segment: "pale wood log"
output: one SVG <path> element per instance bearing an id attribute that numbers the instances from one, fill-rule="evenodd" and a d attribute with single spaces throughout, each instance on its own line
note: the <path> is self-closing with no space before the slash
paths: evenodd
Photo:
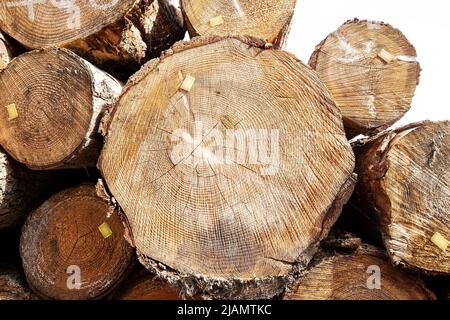
<path id="1" fill-rule="evenodd" d="M 325 237 L 352 191 L 354 157 L 344 132 L 341 117 L 325 87 L 314 72 L 289 53 L 265 49 L 265 43 L 253 39 L 207 37 L 177 44 L 162 58 L 151 61 L 129 81 L 105 129 L 107 141 L 98 165 L 109 189 L 127 216 L 141 263 L 170 282 L 178 282 L 188 296 L 197 290 L 221 297 L 270 297 L 280 292 L 293 270 L 305 267 L 320 240 Z M 244 133 L 248 130 L 264 130 L 279 137 L 275 142 L 263 140 L 272 150 L 280 150 L 278 156 L 264 164 L 265 160 L 250 161 L 250 149 L 261 142 L 254 141 L 247 146 L 220 146 L 218 135 L 226 135 L 226 131 Z M 238 155 L 244 155 L 244 161 L 235 155 L 228 161 L 219 162 L 220 154 L 209 135 L 217 137 L 216 147 L 237 151 Z M 205 130 L 198 137 L 195 131 L 200 122 Z"/>
<path id="2" fill-rule="evenodd" d="M 332 94 L 343 115 L 345 128 L 349 137 L 353 137 L 361 134 L 372 134 L 387 128 L 398 120 L 410 109 L 415 90 L 419 82 L 420 66 L 417 60 L 417 53 L 413 46 L 400 31 L 385 23 L 368 21 L 360 21 L 356 19 L 347 22 L 341 26 L 318 45 L 310 60 L 311 67 L 317 71 Z"/>
<path id="3" fill-rule="evenodd" d="M 0 75 L 0 128 L 0 144 L 14 159 L 35 170 L 70 168 L 83 168 L 95 166 L 102 144 L 102 139 L 98 132 L 101 118 L 108 107 L 116 102 L 122 87 L 119 82 L 107 74 L 68 50 L 53 48 L 52 49 L 38 50 L 26 53 L 14 59 Z"/>

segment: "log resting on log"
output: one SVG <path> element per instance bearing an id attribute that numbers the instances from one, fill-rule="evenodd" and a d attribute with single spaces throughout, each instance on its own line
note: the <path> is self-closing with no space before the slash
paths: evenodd
<path id="1" fill-rule="evenodd" d="M 98 299 L 110 293 L 128 273 L 134 265 L 134 251 L 124 237 L 125 228 L 118 213 L 112 206 L 97 195 L 95 185 L 82 185 L 64 191 L 53 196 L 35 211 L 31 214 L 23 228 L 20 244 L 20 252 L 26 277 L 33 291 L 41 297 L 49 299 Z"/>
<path id="2" fill-rule="evenodd" d="M 29 288 L 26 282 L 24 275 L 9 266 L 0 266 L 0 301 L 5 300 L 31 300 L 36 298 Z"/>
<path id="3" fill-rule="evenodd" d="M 94 0 L 86 1 L 60 1 L 50 0 L 28 5 L 13 1 L 1 1 L 0 6 L 0 26 L 3 30 L 28 48 L 35 49 L 54 47 L 65 47 L 70 49 L 99 66 L 116 74 L 125 71 L 123 66 L 132 67 L 159 55 L 161 51 L 170 47 L 174 42 L 183 38 L 185 31 L 181 11 L 168 0 L 120 0 L 98 1 Z"/>
<path id="4" fill-rule="evenodd" d="M 361 146 L 356 148 L 359 179 L 354 197 L 352 201 L 358 209 L 371 217 L 371 225 L 377 228 L 393 262 L 429 274 L 450 274 L 450 183 L 450 121 L 442 122 L 424 122 L 414 124 L 382 134 L 371 139 Z"/>
<path id="5" fill-rule="evenodd" d="M 182 300 L 182 297 L 177 289 L 171 286 L 166 282 L 157 278 L 146 270 L 142 270 L 125 281 L 121 288 L 116 291 L 112 298 L 114 300 Z M 201 299 L 197 295 L 194 299 Z"/>
<path id="6" fill-rule="evenodd" d="M 72 186 L 88 179 L 90 172 L 76 170 L 64 171 L 34 171 L 30 170 L 10 157 L 0 147 L 0 230 L 13 227 L 22 224 L 30 212 L 38 207 L 46 199 L 59 190 Z"/>
<path id="7" fill-rule="evenodd" d="M 292 18 L 295 10 L 296 0 L 270 0 L 248 1 L 234 0 L 230 1 L 226 0 L 182 0 L 182 8 L 188 29 L 191 36 L 226 36 L 231 35 L 250 36 L 262 39 L 278 47 L 283 47 L 287 36 L 289 32 Z"/>
<path id="8" fill-rule="evenodd" d="M 21 165 L 17 163 L 0 149 L 0 230 L 12 227 L 24 221 L 30 210 L 34 209 L 40 204 L 42 193 L 41 189 L 43 188 L 42 181 Z"/>
<path id="9" fill-rule="evenodd" d="M 391 265 L 382 251 L 367 245 L 363 245 L 351 254 L 345 254 L 333 252 L 320 252 L 314 259 L 311 265 L 294 287 L 286 292 L 284 299 L 289 300 L 422 300 L 435 299 L 434 294 L 427 290 L 421 280 L 416 276 L 405 273 Z M 379 275 L 380 282 L 375 278 Z"/>
<path id="10" fill-rule="evenodd" d="M 9 43 L 3 34 L 0 31 L 0 71 L 4 69 L 9 63 L 12 59 L 13 57 L 13 53 Z"/>
<path id="11" fill-rule="evenodd" d="M 121 91 L 121 84 L 110 76 L 68 50 L 52 48 L 53 49 L 38 50 L 26 53 L 14 59 L 0 75 L 0 144 L 14 159 L 35 170 L 70 168 L 83 168 L 95 166 L 102 143 L 101 137 L 98 133 L 100 119 L 107 107 L 115 102 Z"/>
<path id="12" fill-rule="evenodd" d="M 234 298 L 251 297 L 270 297 L 279 294 L 292 271 L 306 266 L 320 240 L 327 235 L 354 187 L 354 156 L 345 135 L 340 114 L 327 90 L 314 71 L 286 52 L 265 49 L 265 42 L 247 38 L 199 37 L 188 43 L 180 42 L 161 58 L 150 62 L 130 80 L 116 107 L 107 131 L 106 143 L 98 165 L 110 191 L 127 216 L 141 262 L 157 274 L 172 281 L 180 281 L 188 296 L 198 289 L 214 296 Z"/>
<path id="13" fill-rule="evenodd" d="M 351 20 L 342 25 L 339 29 L 331 34 L 317 46 L 309 62 L 312 68 L 318 72 L 343 114 L 345 128 L 349 138 L 362 134 L 372 134 L 387 128 L 403 116 L 410 108 L 416 87 L 419 82 L 420 66 L 416 59 L 416 50 L 400 31 L 384 23 L 367 21 Z"/>

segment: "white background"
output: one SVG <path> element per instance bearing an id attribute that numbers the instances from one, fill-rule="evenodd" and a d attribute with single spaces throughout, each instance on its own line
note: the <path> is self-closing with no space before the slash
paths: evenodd
<path id="1" fill-rule="evenodd" d="M 418 85 L 411 109 L 395 126 L 416 121 L 428 119 L 433 120 L 450 119 L 450 103 L 448 97 L 450 93 L 450 1 L 446 0 L 336 0 L 298 0 L 291 31 L 288 38 L 286 50 L 290 51 L 307 64 L 316 45 L 320 43 L 328 34 L 336 30 L 341 24 L 350 19 L 356 18 L 386 22 L 399 29 L 416 48 L 418 56 L 422 69 L 419 86 Z"/>

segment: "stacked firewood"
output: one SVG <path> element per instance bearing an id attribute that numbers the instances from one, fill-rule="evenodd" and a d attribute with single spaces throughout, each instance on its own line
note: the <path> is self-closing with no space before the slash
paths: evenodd
<path id="1" fill-rule="evenodd" d="M 354 20 L 346 22 L 318 45 L 307 65 L 283 49 L 297 1 L 181 0 L 181 7 L 170 0 L 66 1 L 17 2 L 12 0 L 0 2 L 0 198 L 0 299 L 272 299 L 433 299 L 448 296 L 450 269 L 450 155 L 450 122 L 423 122 L 392 130 L 388 128 L 409 110 L 421 72 L 414 48 L 400 31 L 384 23 Z M 181 42 L 188 30 L 191 40 Z"/>

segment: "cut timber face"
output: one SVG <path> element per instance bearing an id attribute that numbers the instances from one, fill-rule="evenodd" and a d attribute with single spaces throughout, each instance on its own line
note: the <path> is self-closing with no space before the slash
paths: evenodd
<path id="1" fill-rule="evenodd" d="M 64 45 L 78 39 L 86 37 L 101 30 L 102 28 L 120 20 L 130 9 L 136 0 L 86 1 L 75 0 L 73 5 L 63 4 L 64 1 L 21 1 L 12 0 L 0 2 L 0 26 L 4 31 L 29 48 L 41 48 Z M 60 3 L 60 8 L 53 3 Z M 79 16 L 79 25 L 76 24 Z"/>
<path id="2" fill-rule="evenodd" d="M 251 39 L 217 38 L 195 38 L 191 43 L 178 43 L 164 58 L 151 61 L 129 82 L 116 107 L 104 148 L 98 165 L 110 190 L 127 216 L 132 230 L 135 245 L 143 263 L 148 267 L 156 260 L 186 277 L 194 276 L 221 281 L 285 278 L 297 262 L 306 263 L 319 240 L 327 234 L 353 187 L 354 156 L 345 136 L 340 115 L 326 89 L 312 70 L 286 52 L 262 49 L 264 44 Z M 272 156 L 269 162 L 260 154 L 254 160 L 256 146 Z M 188 91 L 180 89 L 188 76 L 192 85 Z M 261 134 L 254 141 L 250 133 Z"/>
<path id="3" fill-rule="evenodd" d="M 373 247 L 362 247 L 355 253 L 344 255 L 345 254 L 325 255 L 317 259 L 310 268 L 305 276 L 300 279 L 294 289 L 286 294 L 285 299 L 290 300 L 426 300 L 435 298 L 433 294 L 427 290 L 419 279 L 393 267 L 382 253 Z M 379 270 L 380 287 L 376 287 L 376 277 Z"/>
<path id="4" fill-rule="evenodd" d="M 375 208 L 374 216 L 378 218 L 385 245 L 394 263 L 399 264 L 431 274 L 450 274 L 450 248 L 445 248 L 450 238 L 450 176 L 449 172 L 450 162 L 450 121 L 436 123 L 428 122 L 411 125 L 386 134 L 370 142 L 359 151 L 358 170 L 361 179 L 358 185 L 358 197 Z"/>
<path id="5" fill-rule="evenodd" d="M 420 66 L 416 59 L 416 51 L 401 32 L 387 24 L 376 22 L 353 20 L 347 22 L 318 45 L 310 60 L 310 65 L 319 73 L 325 84 L 331 92 L 337 105 L 342 112 L 347 133 L 351 137 L 361 134 L 366 134 L 388 128 L 406 113 L 410 108 L 416 87 L 419 81 Z"/>
<path id="6" fill-rule="evenodd" d="M 64 49 L 48 49 L 29 52 L 15 58 L 0 75 L 0 128 L 0 143 L 9 154 L 18 161 L 33 169 L 77 168 L 92 167 L 96 163 L 101 145 L 101 140 L 97 133 L 100 118 L 107 106 L 115 102 L 121 90 L 121 86 L 117 81 L 68 50 Z"/>
<path id="7" fill-rule="evenodd" d="M 296 4 L 296 0 L 277 0 L 273 1 L 263 0 L 256 1 L 244 0 L 182 0 L 182 9 L 186 18 L 191 36 L 210 36 L 214 35 L 221 36 L 233 35 L 248 36 L 259 38 L 281 47 L 289 30 L 292 17 L 294 13 Z"/>
<path id="8" fill-rule="evenodd" d="M 30 215 L 23 229 L 20 245 L 21 256 L 26 276 L 33 290 L 39 295 L 45 298 L 58 299 L 94 299 L 101 298 L 112 290 L 126 274 L 133 264 L 133 250 L 124 237 L 124 226 L 117 212 L 112 209 L 104 200 L 97 196 L 95 187 L 91 185 L 84 185 L 61 192 L 51 198 Z M 100 232 L 99 227 L 105 224 L 112 233 L 110 235 Z"/>
<path id="9" fill-rule="evenodd" d="M 184 23 L 180 9 L 171 4 L 169 0 L 77 0 L 73 1 L 37 0 L 5 0 L 0 3 L 0 28 L 27 47 L 33 49 L 56 47 L 68 48 L 89 61 L 119 77 L 126 77 L 148 59 L 159 56 L 162 50 L 168 49 L 174 42 L 182 39 L 185 33 Z"/>

